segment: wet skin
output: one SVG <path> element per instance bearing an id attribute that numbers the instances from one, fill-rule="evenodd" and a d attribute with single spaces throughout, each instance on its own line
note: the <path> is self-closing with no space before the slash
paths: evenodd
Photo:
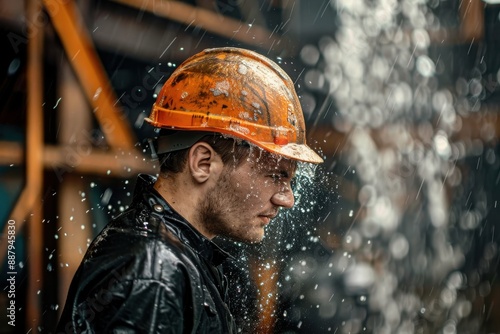
<path id="1" fill-rule="evenodd" d="M 280 208 L 291 208 L 294 204 L 294 197 L 291 187 L 291 182 L 295 175 L 297 162 L 282 158 L 273 154 L 258 150 L 251 153 L 249 157 L 238 166 L 226 165 L 218 180 L 202 202 L 199 213 L 208 234 L 224 236 L 236 240 L 248 243 L 260 242 L 264 236 L 264 227 L 277 215 Z"/>

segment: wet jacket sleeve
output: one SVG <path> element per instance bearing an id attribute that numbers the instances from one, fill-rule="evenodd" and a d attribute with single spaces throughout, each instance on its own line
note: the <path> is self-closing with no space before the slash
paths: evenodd
<path id="1" fill-rule="evenodd" d="M 175 279 L 169 284 L 157 280 L 147 279 L 133 279 L 131 280 L 109 280 L 89 293 L 84 300 L 74 305 L 72 315 L 62 316 L 70 321 L 59 323 L 58 333 L 181 333 L 190 332 L 190 315 L 186 310 L 191 308 L 185 304 L 186 300 L 184 282 L 179 279 Z"/>
<path id="2" fill-rule="evenodd" d="M 147 280 L 135 280 L 130 282 L 130 290 L 119 305 L 113 306 L 114 303 L 110 304 L 109 311 L 109 320 L 102 324 L 105 333 L 184 333 L 183 297 L 181 292 L 160 282 Z M 122 295 L 114 296 L 117 301 L 122 300 Z"/>

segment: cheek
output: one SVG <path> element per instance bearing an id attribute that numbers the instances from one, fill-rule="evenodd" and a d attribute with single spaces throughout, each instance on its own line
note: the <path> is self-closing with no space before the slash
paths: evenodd
<path id="1" fill-rule="evenodd" d="M 261 203 L 266 201 L 270 199 L 272 195 L 273 191 L 275 187 L 274 183 L 266 177 L 261 176 L 255 173 L 246 175 L 242 175 L 237 181 L 233 183 L 233 193 L 235 200 L 239 201 L 242 206 L 250 206 L 248 207 L 262 206 Z"/>
<path id="2" fill-rule="evenodd" d="M 254 182 L 244 184 L 240 182 L 240 183 L 236 185 L 233 189 L 232 197 L 237 206 L 244 208 L 250 206 L 254 206 L 256 202 L 257 204 L 262 196 L 261 192 Z M 227 193 L 223 196 L 229 196 L 229 193 Z"/>

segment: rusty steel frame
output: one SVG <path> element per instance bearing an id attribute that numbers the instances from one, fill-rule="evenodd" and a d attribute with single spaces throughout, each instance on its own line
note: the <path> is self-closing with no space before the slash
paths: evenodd
<path id="1" fill-rule="evenodd" d="M 437 45 L 442 44 L 451 44 L 474 43 L 480 42 L 483 38 L 485 33 L 484 20 L 484 9 L 486 5 L 482 0 L 470 0 L 461 2 L 461 3 L 458 9 L 458 14 L 460 19 L 460 23 L 457 29 L 444 28 L 429 31 L 429 35 L 431 42 Z"/>
<path id="2" fill-rule="evenodd" d="M 236 40 L 256 47 L 269 49 L 274 48 L 281 50 L 294 50 L 294 42 L 288 38 L 266 28 L 258 25 L 250 25 L 243 22 L 207 9 L 201 8 L 178 1 L 170 0 L 165 1 L 153 0 L 144 1 L 134 0 L 111 0 L 113 1 L 143 11 L 147 11 L 161 17 L 184 24 L 187 26 L 199 27 L 209 32 L 213 33 L 231 40 Z"/>
<path id="3" fill-rule="evenodd" d="M 36 201 L 41 198 L 43 183 L 43 167 L 55 161 L 60 163 L 64 160 L 62 151 L 47 149 L 44 144 L 43 111 L 43 55 L 44 27 L 33 28 L 28 35 L 27 68 L 27 111 L 25 159 L 25 185 L 8 218 L 16 221 L 16 231 L 21 231 L 27 221 L 27 236 L 28 244 L 27 251 L 29 276 L 27 289 L 26 326 L 37 333 L 41 318 L 41 296 L 39 292 L 43 284 L 43 262 L 41 249 L 43 249 L 42 204 Z M 52 23 L 61 40 L 71 64 L 78 76 L 82 86 L 106 137 L 109 144 L 115 152 L 101 154 L 94 152 L 89 160 L 83 159 L 78 169 L 89 172 L 102 172 L 101 168 L 90 168 L 89 161 L 95 166 L 102 166 L 103 158 L 109 165 L 107 169 L 113 168 L 119 175 L 123 175 L 123 165 L 116 162 L 118 154 L 138 157 L 143 155 L 134 147 L 135 139 L 130 127 L 115 104 L 116 98 L 93 46 L 73 1 L 60 2 L 52 0 L 29 0 L 26 9 L 28 22 L 36 22 L 44 5 L 52 19 Z M 0 242 L 0 258 L 4 259 L 7 254 L 6 224 Z M 22 160 L 22 147 L 14 151 L 9 150 L 9 158 Z M 129 167 L 142 165 L 131 161 Z M 9 142 L 8 146 L 12 149 L 16 145 Z M 27 217 L 31 211 L 31 218 Z"/>
<path id="4" fill-rule="evenodd" d="M 106 175 L 112 177 L 126 178 L 139 173 L 148 173 L 153 174 L 158 173 L 157 164 L 147 160 L 141 152 L 135 151 L 129 151 L 111 152 L 98 149 L 83 148 L 75 145 L 44 145 L 41 158 L 44 168 L 51 169 L 63 174 L 70 172 L 74 172 L 82 174 Z M 13 164 L 17 165 L 26 163 L 25 158 L 23 153 L 24 149 L 22 144 L 13 142 L 4 141 L 0 141 L 0 165 L 5 164 Z M 68 155 L 78 155 L 78 162 L 73 164 L 72 161 L 68 161 Z M 84 149 L 89 151 L 81 151 Z"/>
<path id="5" fill-rule="evenodd" d="M 117 99 L 110 84 L 104 69 L 95 50 L 87 29 L 83 23 L 83 19 L 79 13 L 78 9 L 73 1 L 42 0 L 52 20 L 52 24 L 60 37 L 68 58 L 74 70 L 81 82 L 88 100 L 91 104 L 107 141 L 112 148 L 119 149 L 133 150 L 136 141 L 130 126 L 126 121 L 116 103 Z"/>
<path id="6" fill-rule="evenodd" d="M 43 178 L 43 168 L 41 157 L 43 146 L 43 100 L 43 42 L 44 34 L 41 30 L 30 33 L 28 47 L 28 76 L 27 83 L 28 97 L 27 110 L 26 147 L 27 162 L 26 167 L 26 186 L 14 210 L 13 215 L 15 221 L 21 223 L 23 208 L 23 195 L 28 207 L 33 208 L 34 215 L 28 220 L 28 239 L 30 245 L 27 249 L 29 277 L 28 284 L 26 322 L 28 326 L 33 322 L 38 322 L 41 315 L 41 295 L 37 293 L 41 288 L 43 281 L 42 257 L 43 233 L 41 216 L 43 216 L 42 206 L 40 200 L 42 192 Z M 28 17 L 33 20 L 42 9 L 40 0 L 30 0 L 28 4 Z"/>

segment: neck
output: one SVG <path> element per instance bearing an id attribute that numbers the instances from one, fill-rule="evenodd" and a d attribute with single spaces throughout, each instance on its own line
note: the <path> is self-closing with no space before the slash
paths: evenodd
<path id="1" fill-rule="evenodd" d="M 160 176 L 154 185 L 155 190 L 167 201 L 172 208 L 184 218 L 197 230 L 206 237 L 210 239 L 213 237 L 207 233 L 202 222 L 198 221 L 199 217 L 196 210 L 200 207 L 200 202 L 202 197 L 199 189 L 195 189 L 188 181 L 182 179 L 182 174 L 165 177 Z"/>

